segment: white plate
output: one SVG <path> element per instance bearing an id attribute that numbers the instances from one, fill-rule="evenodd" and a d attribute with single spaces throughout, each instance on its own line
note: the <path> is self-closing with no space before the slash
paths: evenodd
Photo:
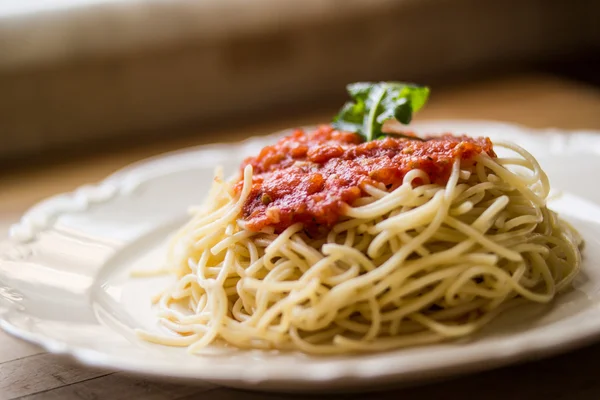
<path id="1" fill-rule="evenodd" d="M 133 328 L 156 329 L 156 320 L 149 299 L 170 278 L 132 279 L 127 274 L 133 269 L 154 268 L 160 265 L 166 236 L 186 220 L 185 209 L 204 198 L 215 165 L 222 164 L 231 173 L 243 157 L 255 153 L 274 138 L 257 138 L 235 145 L 218 145 L 185 150 L 138 163 L 111 176 L 99 184 L 54 197 L 34 207 L 11 231 L 11 240 L 0 245 L 0 325 L 13 335 L 38 344 L 52 352 L 66 354 L 85 364 L 171 378 L 208 381 L 224 385 L 265 390 L 375 389 L 384 383 L 400 385 L 504 365 L 509 363 L 552 354 L 582 345 L 600 336 L 600 270 L 596 266 L 600 259 L 600 188 L 594 183 L 600 172 L 600 134 L 591 132 L 534 131 L 519 127 L 489 122 L 440 121 L 417 125 L 417 130 L 462 132 L 511 140 L 523 145 L 537 157 L 549 174 L 554 188 L 565 193 L 550 205 L 580 230 L 587 242 L 583 272 L 576 281 L 574 290 L 562 295 L 550 306 L 525 306 L 504 315 L 471 340 L 366 355 L 322 357 L 259 351 L 220 351 L 200 356 L 189 356 L 185 351 L 141 342 L 132 332 Z"/>

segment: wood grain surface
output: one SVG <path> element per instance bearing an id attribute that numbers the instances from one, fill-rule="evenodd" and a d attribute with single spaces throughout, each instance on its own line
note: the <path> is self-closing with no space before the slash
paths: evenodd
<path id="1" fill-rule="evenodd" d="M 36 347 L 0 332 L 0 400 L 27 399 L 84 399 L 103 400 L 148 399 L 152 400 L 189 399 L 215 400 L 296 399 L 359 399 L 363 398 L 394 399 L 462 399 L 466 398 L 547 400 L 552 399 L 578 400 L 583 399 L 600 399 L 600 378 L 596 363 L 600 356 L 600 345 L 595 345 L 561 356 L 412 388 L 382 392 L 378 394 L 322 395 L 296 395 L 253 393 L 223 388 L 200 382 L 195 385 L 184 385 L 128 375 L 118 371 L 91 369 L 73 364 L 70 360 L 46 353 Z M 554 127 L 568 129 L 600 129 L 600 90 L 549 76 L 525 75 L 471 84 L 456 91 L 451 88 L 433 95 L 430 106 L 418 117 L 426 119 L 462 118 L 504 120 L 534 127 Z M 41 199 L 58 192 L 69 191 L 84 183 L 96 181 L 117 169 L 142 158 L 183 147 L 225 140 L 232 141 L 256 134 L 264 134 L 287 127 L 326 121 L 332 110 L 228 130 L 216 130 L 204 135 L 186 135 L 181 138 L 129 146 L 124 149 L 26 166 L 12 171 L 0 171 L 0 237 L 5 237 L 8 227 L 26 209 Z"/>

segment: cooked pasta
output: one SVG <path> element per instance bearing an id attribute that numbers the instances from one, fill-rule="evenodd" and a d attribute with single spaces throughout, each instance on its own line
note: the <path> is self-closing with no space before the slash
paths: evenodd
<path id="1" fill-rule="evenodd" d="M 411 165 L 396 184 L 386 184 L 376 179 L 360 181 L 360 193 L 350 202 L 338 202 L 339 216 L 329 209 L 322 215 L 312 214 L 312 221 L 322 219 L 318 229 L 310 229 L 299 213 L 271 215 L 267 204 L 261 215 L 263 225 L 252 224 L 258 214 L 252 210 L 257 185 L 266 183 L 256 165 L 248 161 L 239 176 L 226 180 L 219 169 L 205 204 L 191 209 L 192 219 L 171 239 L 166 265 L 177 277 L 175 284 L 155 299 L 160 323 L 171 333 L 138 331 L 143 339 L 160 344 L 188 347 L 193 354 L 212 344 L 226 344 L 241 348 L 297 350 L 315 355 L 384 350 L 442 341 L 471 335 L 504 310 L 520 302 L 548 303 L 573 280 L 581 263 L 579 234 L 545 206 L 549 190 L 549 180 L 532 155 L 516 145 L 496 142 L 495 146 L 509 150 L 515 156 L 501 158 L 482 150 L 466 158 L 452 157 L 447 176 L 440 180 L 426 164 Z M 276 204 L 274 197 L 263 193 L 262 202 Z M 393 139 L 405 146 L 411 139 Z M 265 215 L 274 220 L 264 224 Z"/>

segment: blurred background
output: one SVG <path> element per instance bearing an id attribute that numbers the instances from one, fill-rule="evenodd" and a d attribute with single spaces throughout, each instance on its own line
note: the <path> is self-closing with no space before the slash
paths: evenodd
<path id="1" fill-rule="evenodd" d="M 0 0 L 0 159 L 21 159 L 36 155 L 118 145 L 161 140 L 179 135 L 207 135 L 217 127 L 240 127 L 269 118 L 291 117 L 313 112 L 331 115 L 345 98 L 344 84 L 358 80 L 405 80 L 433 85 L 432 108 L 437 97 L 483 79 L 531 70 L 567 75 L 594 85 L 600 83 L 600 1 L 596 0 L 305 0 L 301 1 L 249 0 Z M 449 117 L 452 103 L 446 103 Z M 502 94 L 502 84 L 495 89 Z"/>

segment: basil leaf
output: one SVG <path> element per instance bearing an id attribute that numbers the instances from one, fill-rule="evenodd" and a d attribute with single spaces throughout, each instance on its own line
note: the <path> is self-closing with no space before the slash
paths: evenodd
<path id="1" fill-rule="evenodd" d="M 421 86 L 399 82 L 382 82 L 378 83 L 364 82 L 349 84 L 346 89 L 353 101 L 347 102 L 333 120 L 333 126 L 337 129 L 359 133 L 367 141 L 374 140 L 382 135 L 382 127 L 386 120 L 395 119 L 404 125 L 411 122 L 413 114 L 423 107 L 429 96 L 429 88 Z"/>
<path id="2" fill-rule="evenodd" d="M 361 100 L 364 102 L 375 84 L 368 82 L 357 82 L 359 83 L 354 83 L 347 85 L 347 91 L 350 97 L 356 100 Z"/>
<path id="3" fill-rule="evenodd" d="M 412 119 L 413 110 L 412 105 L 409 101 L 406 101 L 397 105 L 394 110 L 394 118 L 403 124 L 409 124 Z"/>
<path id="4" fill-rule="evenodd" d="M 362 129 L 363 123 L 363 117 L 365 106 L 364 102 L 359 102 L 355 103 L 351 102 L 347 102 L 340 111 L 338 115 L 335 117 L 333 125 L 340 130 L 352 132 L 357 132 Z"/>
<path id="5" fill-rule="evenodd" d="M 370 91 L 366 103 L 366 108 L 368 113 L 364 119 L 362 131 L 362 135 L 364 136 L 366 141 L 371 141 L 382 134 L 382 130 L 383 122 L 380 122 L 378 118 L 379 114 L 383 111 L 381 104 L 386 94 L 385 88 L 378 86 L 374 86 Z"/>
<path id="6" fill-rule="evenodd" d="M 413 112 L 417 112 L 424 106 L 428 99 L 431 90 L 427 87 L 421 87 L 412 85 L 409 90 L 410 91 L 411 105 L 413 109 Z"/>

